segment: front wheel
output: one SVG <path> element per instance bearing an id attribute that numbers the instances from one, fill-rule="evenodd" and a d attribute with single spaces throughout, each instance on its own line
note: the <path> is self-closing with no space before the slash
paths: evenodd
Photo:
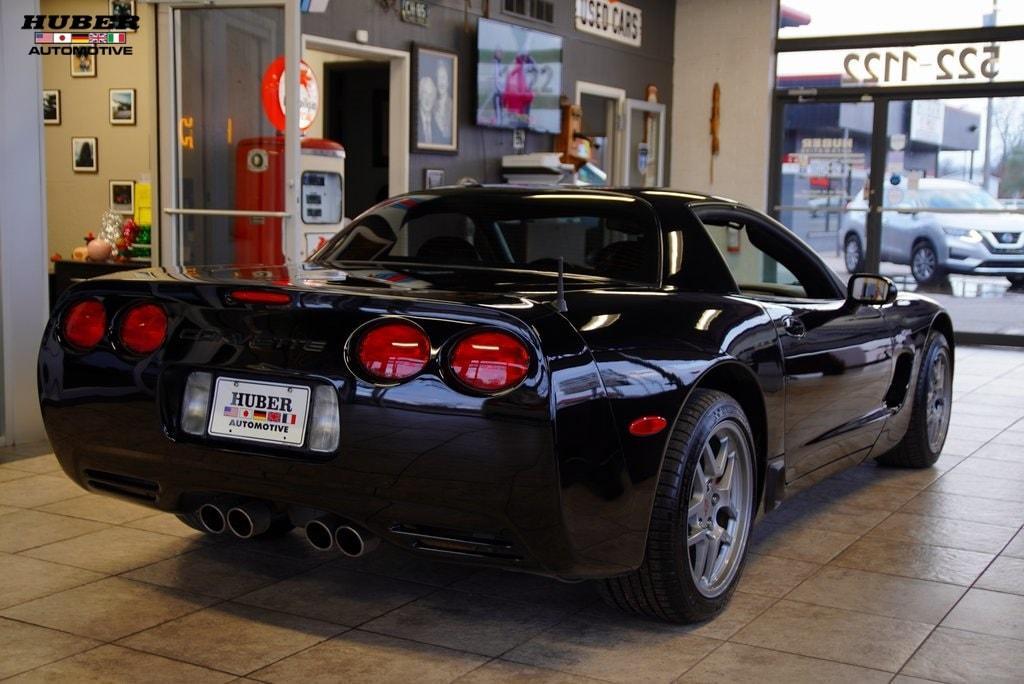
<path id="1" fill-rule="evenodd" d="M 911 414 L 907 431 L 899 444 L 891 451 L 876 458 L 883 465 L 912 468 L 924 468 L 932 466 L 938 458 L 944 445 L 949 426 L 952 406 L 952 356 L 948 341 L 943 334 L 933 331 L 928 338 L 921 364 L 913 390 L 913 403 L 909 408 Z"/>
<path id="2" fill-rule="evenodd" d="M 662 467 L 642 565 L 630 574 L 602 581 L 601 593 L 608 603 L 626 610 L 673 622 L 693 622 L 709 619 L 724 608 L 734 590 L 744 562 L 755 504 L 755 473 L 753 440 L 748 420 L 739 404 L 730 396 L 718 391 L 696 390 L 681 413 L 670 439 Z"/>
<path id="3" fill-rule="evenodd" d="M 914 246 L 911 256 L 911 271 L 916 282 L 923 285 L 929 285 L 938 283 L 944 275 L 940 266 L 937 252 L 930 242 L 919 242 Z"/>

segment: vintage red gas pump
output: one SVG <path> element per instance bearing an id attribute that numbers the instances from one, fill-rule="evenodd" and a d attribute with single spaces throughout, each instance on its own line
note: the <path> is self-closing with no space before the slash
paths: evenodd
<path id="1" fill-rule="evenodd" d="M 277 217 L 243 216 L 235 219 L 233 231 L 236 264 L 284 264 L 286 259 L 300 260 L 308 256 L 320 241 L 340 229 L 344 221 L 343 194 L 345 152 L 340 143 L 316 138 L 303 138 L 301 142 L 301 182 L 300 205 L 292 225 L 299 235 L 293 243 L 299 247 L 300 254 L 284 254 L 282 236 L 283 220 Z M 237 145 L 235 156 L 235 205 L 238 210 L 284 212 L 285 138 L 283 134 L 285 126 L 283 91 L 284 60 L 280 56 L 267 68 L 263 78 L 262 98 L 264 113 L 278 131 L 277 135 L 242 139 Z M 299 123 L 303 132 L 311 126 L 316 116 L 319 100 L 316 78 L 309 66 L 301 61 Z"/>

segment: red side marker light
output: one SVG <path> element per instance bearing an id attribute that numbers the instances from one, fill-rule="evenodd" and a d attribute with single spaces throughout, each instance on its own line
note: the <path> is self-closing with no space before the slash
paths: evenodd
<path id="1" fill-rule="evenodd" d="M 291 303 L 291 295 L 286 293 L 262 290 L 235 290 L 230 293 L 230 298 L 237 302 L 250 304 L 283 305 Z"/>
<path id="2" fill-rule="evenodd" d="M 628 429 L 630 434 L 634 436 L 641 437 L 652 436 L 662 431 L 667 425 L 667 421 L 664 417 L 658 416 L 643 416 L 636 419 L 631 422 Z"/>

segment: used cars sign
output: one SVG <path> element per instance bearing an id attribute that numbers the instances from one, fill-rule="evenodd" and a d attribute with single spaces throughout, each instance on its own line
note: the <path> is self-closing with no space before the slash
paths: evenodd
<path id="1" fill-rule="evenodd" d="M 622 2 L 611 2 L 607 0 L 575 0 L 575 24 L 577 30 L 600 36 L 636 47 L 640 47 L 642 40 L 642 10 Z"/>

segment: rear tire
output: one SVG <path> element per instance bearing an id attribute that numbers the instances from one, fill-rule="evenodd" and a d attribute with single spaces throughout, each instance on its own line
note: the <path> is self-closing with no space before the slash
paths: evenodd
<path id="1" fill-rule="evenodd" d="M 1024 290 L 1024 276 L 1008 276 L 1007 278 L 1010 283 L 1010 290 Z"/>
<path id="2" fill-rule="evenodd" d="M 952 370 L 952 357 L 948 341 L 942 333 L 934 331 L 929 335 L 915 384 L 910 421 L 905 435 L 895 449 L 875 459 L 882 465 L 910 468 L 926 468 L 934 465 L 942 450 L 948 429 L 951 412 Z"/>
<path id="3" fill-rule="evenodd" d="M 846 269 L 848 273 L 852 274 L 864 271 L 864 254 L 860 239 L 856 234 L 852 233 L 846 237 L 844 244 L 844 260 Z"/>
<path id="4" fill-rule="evenodd" d="M 661 471 L 642 565 L 630 574 L 601 581 L 599 591 L 606 602 L 621 609 L 672 622 L 693 622 L 709 619 L 724 609 L 742 572 L 755 504 L 756 467 L 751 429 L 741 406 L 730 396 L 718 391 L 697 389 L 684 406 L 669 441 Z"/>

